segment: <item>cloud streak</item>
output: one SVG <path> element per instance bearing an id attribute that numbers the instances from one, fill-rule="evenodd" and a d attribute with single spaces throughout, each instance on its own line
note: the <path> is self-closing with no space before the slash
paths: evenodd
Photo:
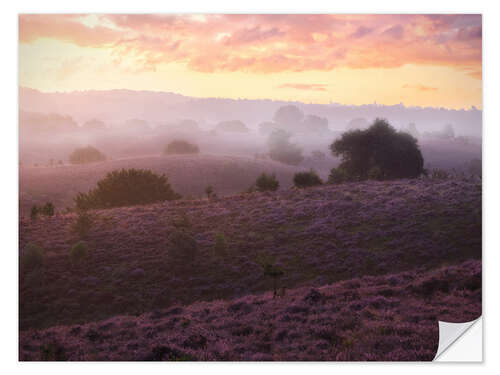
<path id="1" fill-rule="evenodd" d="M 239 71 L 265 74 L 278 72 L 329 71 L 338 68 L 366 69 L 371 68 L 394 68 L 409 64 L 447 66 L 465 71 L 472 76 L 480 79 L 482 52 L 481 48 L 482 24 L 480 15 L 238 15 L 97 15 L 97 23 L 90 25 L 84 22 L 82 15 L 19 15 L 19 42 L 32 43 L 41 38 L 49 38 L 64 41 L 83 47 L 106 48 L 119 60 L 123 58 L 133 59 L 138 71 L 154 71 L 160 63 L 182 63 L 192 70 L 202 72 L 226 72 Z"/>
<path id="2" fill-rule="evenodd" d="M 282 89 L 295 89 L 299 90 L 318 91 L 327 91 L 327 86 L 329 85 L 321 84 L 312 84 L 292 83 L 288 83 L 286 84 L 282 84 L 277 86 L 277 88 Z"/>

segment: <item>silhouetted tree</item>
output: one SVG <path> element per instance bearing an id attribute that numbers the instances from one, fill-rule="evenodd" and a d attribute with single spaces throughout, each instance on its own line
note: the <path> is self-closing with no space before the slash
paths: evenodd
<path id="1" fill-rule="evenodd" d="M 73 151 L 69 159 L 72 164 L 78 164 L 91 163 L 98 162 L 106 160 L 106 156 L 97 149 L 91 146 L 86 146 L 88 147 L 79 148 Z"/>
<path id="2" fill-rule="evenodd" d="M 415 178 L 421 175 L 423 170 L 423 158 L 416 139 L 409 134 L 402 132 L 397 132 L 385 119 L 376 119 L 372 125 L 366 130 L 352 130 L 345 133 L 338 139 L 332 143 L 330 147 L 333 155 L 342 157 L 342 161 L 338 168 L 332 171 L 333 179 L 338 178 L 340 182 L 345 181 L 363 180 L 369 178 L 383 179 L 404 178 Z"/>
<path id="3" fill-rule="evenodd" d="M 159 175 L 149 170 L 137 169 L 123 169 L 108 173 L 104 179 L 98 181 L 96 188 L 91 190 L 87 193 L 79 193 L 75 199 L 76 204 L 78 209 L 106 208 L 146 204 L 163 201 L 177 199 L 181 196 L 174 192 L 169 184 L 167 176 L 163 175 Z"/>
<path id="4" fill-rule="evenodd" d="M 164 151 L 164 153 L 169 155 L 174 154 L 194 154 L 199 153 L 199 147 L 184 140 L 174 140 L 167 145 Z"/>

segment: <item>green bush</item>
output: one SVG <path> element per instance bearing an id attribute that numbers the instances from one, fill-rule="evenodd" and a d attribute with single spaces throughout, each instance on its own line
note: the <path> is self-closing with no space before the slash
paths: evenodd
<path id="1" fill-rule="evenodd" d="M 215 244 L 214 249 L 215 255 L 221 257 L 225 257 L 227 254 L 227 245 L 225 236 L 221 233 L 217 233 L 215 239 Z"/>
<path id="2" fill-rule="evenodd" d="M 98 162 L 106 160 L 106 156 L 98 150 L 91 146 L 86 146 L 88 147 L 79 148 L 73 151 L 69 158 L 70 162 L 73 164 L 81 164 Z"/>
<path id="3" fill-rule="evenodd" d="M 51 202 L 47 202 L 42 208 L 41 206 L 41 213 L 46 216 L 53 216 L 54 214 L 55 209 L 53 204 Z"/>
<path id="4" fill-rule="evenodd" d="M 216 196 L 216 195 L 212 186 L 210 185 L 208 185 L 205 190 L 205 194 L 206 194 L 208 199 L 209 199 Z"/>
<path id="5" fill-rule="evenodd" d="M 437 180 L 441 180 L 450 178 L 451 176 L 452 175 L 448 172 L 442 169 L 433 169 L 430 171 L 429 178 Z"/>
<path id="6" fill-rule="evenodd" d="M 276 178 L 275 174 L 269 175 L 265 173 L 263 173 L 256 179 L 255 188 L 256 190 L 260 192 L 269 191 L 276 191 L 279 187 L 279 183 L 277 179 Z"/>
<path id="7" fill-rule="evenodd" d="M 182 140 L 175 140 L 171 142 L 165 147 L 164 153 L 169 155 L 174 154 L 195 154 L 199 153 L 199 147 L 186 141 Z"/>
<path id="8" fill-rule="evenodd" d="M 294 175 L 293 181 L 295 186 L 299 188 L 304 188 L 314 186 L 321 185 L 324 183 L 323 182 L 317 174 L 312 168 L 310 171 L 304 172 L 299 172 Z"/>
<path id="9" fill-rule="evenodd" d="M 194 261 L 197 251 L 197 243 L 195 239 L 188 231 L 183 229 L 180 229 L 173 227 L 168 237 L 168 257 L 171 263 L 179 265 L 188 265 Z"/>
<path id="10" fill-rule="evenodd" d="M 70 257 L 72 264 L 76 264 L 80 263 L 88 257 L 88 247 L 87 243 L 83 241 L 79 241 L 79 242 L 72 246 L 71 250 L 70 251 Z"/>
<path id="11" fill-rule="evenodd" d="M 94 221 L 94 217 L 86 210 L 77 210 L 77 218 L 72 227 L 73 232 L 77 234 L 81 238 L 86 238 L 91 227 Z"/>
<path id="12" fill-rule="evenodd" d="M 40 209 L 37 205 L 33 205 L 31 208 L 30 216 L 31 220 L 36 220 L 38 216 L 39 212 L 40 214 Z"/>
<path id="13" fill-rule="evenodd" d="M 43 266 L 44 260 L 44 252 L 42 248 L 33 242 L 29 242 L 25 247 L 22 252 L 21 257 L 21 269 L 27 273 L 39 269 Z"/>
<path id="14" fill-rule="evenodd" d="M 347 173 L 337 180 L 342 180 L 346 178 L 350 181 L 369 179 L 371 175 L 379 179 L 412 178 L 417 178 L 422 174 L 424 161 L 416 138 L 405 132 L 398 132 L 385 120 L 377 118 L 367 130 L 352 130 L 345 133 L 331 144 L 330 148 L 334 156 L 343 158 L 339 167 Z"/>
<path id="15" fill-rule="evenodd" d="M 338 184 L 346 182 L 350 180 L 351 180 L 348 173 L 344 168 L 340 167 L 336 168 L 332 168 L 329 175 L 328 180 L 329 184 Z"/>
<path id="16" fill-rule="evenodd" d="M 97 187 L 91 190 L 87 193 L 79 193 L 75 198 L 75 202 L 78 209 L 110 208 L 115 207 L 147 204 L 169 200 L 179 199 L 180 195 L 174 192 L 169 184 L 167 176 L 163 175 L 159 175 L 149 170 L 139 169 L 123 169 L 108 173 L 105 178 L 97 182 Z"/>

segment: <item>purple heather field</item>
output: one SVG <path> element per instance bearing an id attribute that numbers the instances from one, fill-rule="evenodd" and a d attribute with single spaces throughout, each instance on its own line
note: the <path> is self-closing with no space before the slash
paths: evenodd
<path id="1" fill-rule="evenodd" d="M 357 182 L 301 189 L 289 188 L 275 192 L 245 193 L 210 199 L 193 199 L 94 211 L 95 224 L 88 233 L 89 256 L 84 264 L 73 266 L 68 255 L 69 249 L 78 239 L 71 230 L 77 214 L 56 212 L 54 216 L 32 220 L 23 215 L 20 220 L 20 248 L 35 240 L 47 251 L 43 271 L 20 278 L 20 330 L 19 351 L 21 360 L 250 360 L 406 361 L 433 360 L 438 344 L 438 320 L 453 322 L 471 321 L 481 315 L 481 179 L 474 177 L 449 177 Z M 189 220 L 198 246 L 197 256 L 190 264 L 176 265 L 169 262 L 168 236 L 175 218 Z M 285 272 L 278 280 L 279 295 L 273 299 L 273 281 L 264 275 L 258 261 L 261 256 L 270 257 Z M 217 234 L 223 234 L 227 242 L 227 253 L 222 256 L 214 250 Z"/>

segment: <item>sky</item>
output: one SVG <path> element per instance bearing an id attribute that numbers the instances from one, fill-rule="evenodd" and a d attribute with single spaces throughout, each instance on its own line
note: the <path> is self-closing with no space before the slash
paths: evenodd
<path id="1" fill-rule="evenodd" d="M 187 96 L 286 100 L 310 103 L 337 103 L 355 105 L 376 103 L 389 105 L 402 103 L 407 106 L 426 106 L 458 109 L 476 107 L 482 109 L 482 21 L 480 15 L 385 15 L 267 14 L 257 15 L 235 14 L 137 14 L 133 15 L 117 14 L 24 14 L 19 16 L 19 85 L 45 92 L 121 89 L 176 92 Z"/>

